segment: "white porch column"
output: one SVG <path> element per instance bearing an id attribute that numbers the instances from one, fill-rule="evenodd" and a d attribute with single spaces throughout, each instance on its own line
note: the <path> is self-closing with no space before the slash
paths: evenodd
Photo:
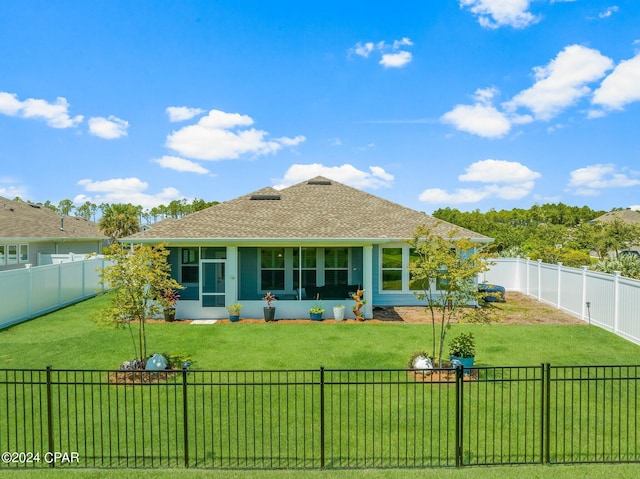
<path id="1" fill-rule="evenodd" d="M 364 318 L 369 319 L 373 318 L 372 309 L 372 300 L 374 291 L 373 288 L 373 245 L 368 245 L 363 247 L 363 287 L 365 290 L 365 297 L 368 301 L 364 306 Z"/>
<path id="2" fill-rule="evenodd" d="M 227 246 L 226 261 L 225 284 L 225 304 L 228 305 L 238 302 L 238 250 L 237 246 Z"/>

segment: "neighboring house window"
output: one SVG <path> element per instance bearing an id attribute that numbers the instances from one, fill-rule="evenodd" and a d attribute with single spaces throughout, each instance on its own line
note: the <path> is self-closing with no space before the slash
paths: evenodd
<path id="1" fill-rule="evenodd" d="M 325 248 L 324 267 L 325 281 L 325 285 L 341 285 L 348 284 L 349 262 L 349 248 Z"/>
<path id="2" fill-rule="evenodd" d="M 28 251 L 28 245 L 26 244 L 21 244 L 19 248 L 20 248 L 20 250 L 19 261 L 25 263 L 23 262 L 28 262 L 28 256 L 29 258 Z"/>
<path id="3" fill-rule="evenodd" d="M 4 265 L 6 263 L 5 246 L 6 245 L 0 245 L 0 265 Z"/>
<path id="4" fill-rule="evenodd" d="M 301 280 L 301 287 L 303 288 L 316 286 L 317 282 L 317 249 L 311 247 L 293 248 L 293 279 L 292 283 L 295 290 L 299 289 Z"/>
<path id="5" fill-rule="evenodd" d="M 285 289 L 285 249 L 280 247 L 272 248 L 261 248 L 260 261 L 260 278 L 261 280 L 260 289 L 264 291 L 280 291 Z"/>
<path id="6" fill-rule="evenodd" d="M 18 261 L 18 250 L 17 245 L 8 245 L 7 248 L 7 252 L 8 264 L 16 264 Z"/>

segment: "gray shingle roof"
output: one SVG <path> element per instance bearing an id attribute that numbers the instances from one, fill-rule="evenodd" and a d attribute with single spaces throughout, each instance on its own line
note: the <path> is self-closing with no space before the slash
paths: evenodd
<path id="1" fill-rule="evenodd" d="M 640 211 L 626 209 L 624 210 L 612 211 L 598 217 L 594 221 L 604 222 L 606 223 L 615 221 L 617 219 L 630 224 L 640 224 Z"/>
<path id="2" fill-rule="evenodd" d="M 0 240 L 13 240 L 17 239 L 35 241 L 39 240 L 66 239 L 103 240 L 107 238 L 99 231 L 97 224 L 80 218 L 68 216 L 62 216 L 44 207 L 21 201 L 15 201 L 0 197 Z"/>
<path id="3" fill-rule="evenodd" d="M 437 234 L 447 235 L 451 230 L 459 230 L 456 236 L 488 241 L 488 237 L 479 234 L 436 219 L 428 215 L 323 177 L 317 177 L 278 191 L 268 187 L 223 203 L 218 204 L 175 221 L 153 225 L 149 230 L 132 235 L 128 239 L 168 240 L 191 239 L 371 239 L 379 238 L 408 239 L 413 237 L 415 226 L 422 225 L 432 227 Z"/>

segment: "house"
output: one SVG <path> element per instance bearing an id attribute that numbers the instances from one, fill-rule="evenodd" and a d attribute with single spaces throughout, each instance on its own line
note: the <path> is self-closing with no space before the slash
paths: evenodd
<path id="1" fill-rule="evenodd" d="M 107 239 L 99 230 L 95 223 L 76 217 L 62 216 L 47 208 L 29 202 L 10 200 L 0 196 L 0 271 L 23 268 L 27 265 L 39 266 L 41 255 L 62 254 L 72 253 L 77 254 L 101 253 Z"/>
<path id="2" fill-rule="evenodd" d="M 130 243 L 168 244 L 172 276 L 185 287 L 177 306 L 178 317 L 197 319 L 226 317 L 225 305 L 242 302 L 244 317 L 262 317 L 263 297 L 269 290 L 278 297 L 276 319 L 308 317 L 308 310 L 319 297 L 327 313 L 333 305 L 344 304 L 349 313 L 354 302 L 350 296 L 358 289 L 364 289 L 365 306 L 362 310 L 366 318 L 371 318 L 374 306 L 421 304 L 409 288 L 409 239 L 413 238 L 415 227 L 424 224 L 443 236 L 455 230 L 457 237 L 468 237 L 480 245 L 490 242 L 490 238 L 439 220 L 427 215 L 324 177 L 316 177 L 281 190 L 268 187 L 170 222 L 162 222 L 123 240 Z"/>

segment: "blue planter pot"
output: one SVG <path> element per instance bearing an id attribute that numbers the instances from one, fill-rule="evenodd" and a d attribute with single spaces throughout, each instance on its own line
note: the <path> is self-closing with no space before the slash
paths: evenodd
<path id="1" fill-rule="evenodd" d="M 310 319 L 317 321 L 322 321 L 323 317 L 323 313 L 310 313 Z"/>
<path id="2" fill-rule="evenodd" d="M 235 322 L 239 321 L 240 317 L 239 315 L 231 315 L 230 314 L 229 319 L 231 322 Z"/>
<path id="3" fill-rule="evenodd" d="M 472 368 L 473 367 L 475 358 L 474 357 L 470 357 L 464 358 L 462 357 L 450 356 L 450 360 L 453 368 L 454 364 L 454 361 L 457 361 L 462 364 L 463 368 L 463 372 L 467 374 L 470 373 L 470 368 Z"/>

